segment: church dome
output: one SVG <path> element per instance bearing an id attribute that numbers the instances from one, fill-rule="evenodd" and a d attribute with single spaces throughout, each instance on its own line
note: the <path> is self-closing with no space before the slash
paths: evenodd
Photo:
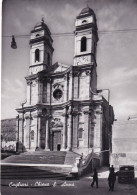
<path id="1" fill-rule="evenodd" d="M 80 13 L 77 17 L 78 18 L 82 18 L 88 16 L 94 15 L 95 17 L 95 14 L 93 10 L 87 6 L 88 7 L 83 8 Z"/>
<path id="2" fill-rule="evenodd" d="M 47 33 L 51 35 L 51 33 L 47 25 L 45 24 L 43 18 L 40 23 L 39 21 L 34 27 L 34 28 L 35 29 L 30 32 L 32 33 L 36 31 L 40 31 L 39 30 L 43 29 L 47 31 Z"/>
<path id="3" fill-rule="evenodd" d="M 94 13 L 94 12 L 91 8 L 87 7 L 85 9 L 84 7 L 80 13 L 80 15 L 83 14 L 89 14 L 93 15 Z"/>

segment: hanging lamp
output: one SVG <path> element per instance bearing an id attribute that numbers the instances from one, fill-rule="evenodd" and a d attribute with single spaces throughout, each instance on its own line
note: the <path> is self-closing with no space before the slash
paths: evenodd
<path id="1" fill-rule="evenodd" d="M 14 35 L 12 35 L 12 39 L 11 46 L 12 49 L 16 49 L 17 47 L 17 46 Z"/>

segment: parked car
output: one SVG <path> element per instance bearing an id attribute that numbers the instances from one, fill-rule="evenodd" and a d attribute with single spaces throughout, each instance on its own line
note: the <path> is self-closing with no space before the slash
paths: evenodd
<path id="1" fill-rule="evenodd" d="M 134 181 L 135 174 L 134 170 L 134 166 L 126 165 L 122 166 L 119 167 L 118 176 L 118 182 L 121 183 L 133 183 Z"/>

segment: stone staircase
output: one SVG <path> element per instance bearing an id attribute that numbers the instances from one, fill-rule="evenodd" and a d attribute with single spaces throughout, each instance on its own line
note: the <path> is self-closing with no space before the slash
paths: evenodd
<path id="1" fill-rule="evenodd" d="M 60 179 L 64 179 L 70 174 L 72 170 L 72 166 L 74 165 L 76 157 L 80 156 L 79 155 L 73 152 L 67 151 L 69 152 L 57 151 L 38 151 L 34 152 L 29 152 L 23 153 L 19 155 L 15 155 L 5 158 L 7 159 L 2 160 L 1 171 L 1 178 L 4 179 L 27 179 L 31 178 Z"/>
<path id="2" fill-rule="evenodd" d="M 25 163 L 30 164 L 64 164 L 66 155 L 66 152 L 56 151 L 39 151 L 35 152 L 29 152 L 23 153 L 19 155 L 15 155 L 8 157 L 1 162 L 8 163 L 20 163 L 27 164 Z"/>
<path id="3" fill-rule="evenodd" d="M 35 179 L 39 178 L 50 179 L 66 179 L 66 177 L 68 174 L 69 173 L 65 170 L 57 168 L 59 169 L 57 171 L 57 169 L 53 167 L 49 169 L 50 168 L 46 167 L 45 170 L 41 170 L 40 167 L 21 166 L 14 166 L 2 165 L 1 170 L 1 178 L 4 179 Z"/>

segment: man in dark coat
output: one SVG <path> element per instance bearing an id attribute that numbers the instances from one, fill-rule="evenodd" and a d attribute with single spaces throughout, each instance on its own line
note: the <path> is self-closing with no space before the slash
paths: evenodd
<path id="1" fill-rule="evenodd" d="M 116 175 L 113 169 L 111 169 L 109 174 L 108 181 L 109 187 L 109 191 L 113 191 L 114 190 L 114 186 L 116 179 Z"/>
<path id="2" fill-rule="evenodd" d="M 116 170 L 114 169 L 113 165 L 109 168 L 110 172 L 111 170 L 114 171 Z"/>
<path id="3" fill-rule="evenodd" d="M 93 188 L 94 182 L 96 182 L 96 188 L 98 188 L 98 174 L 96 168 L 94 168 L 93 181 L 91 184 L 91 188 L 92 186 Z"/>

